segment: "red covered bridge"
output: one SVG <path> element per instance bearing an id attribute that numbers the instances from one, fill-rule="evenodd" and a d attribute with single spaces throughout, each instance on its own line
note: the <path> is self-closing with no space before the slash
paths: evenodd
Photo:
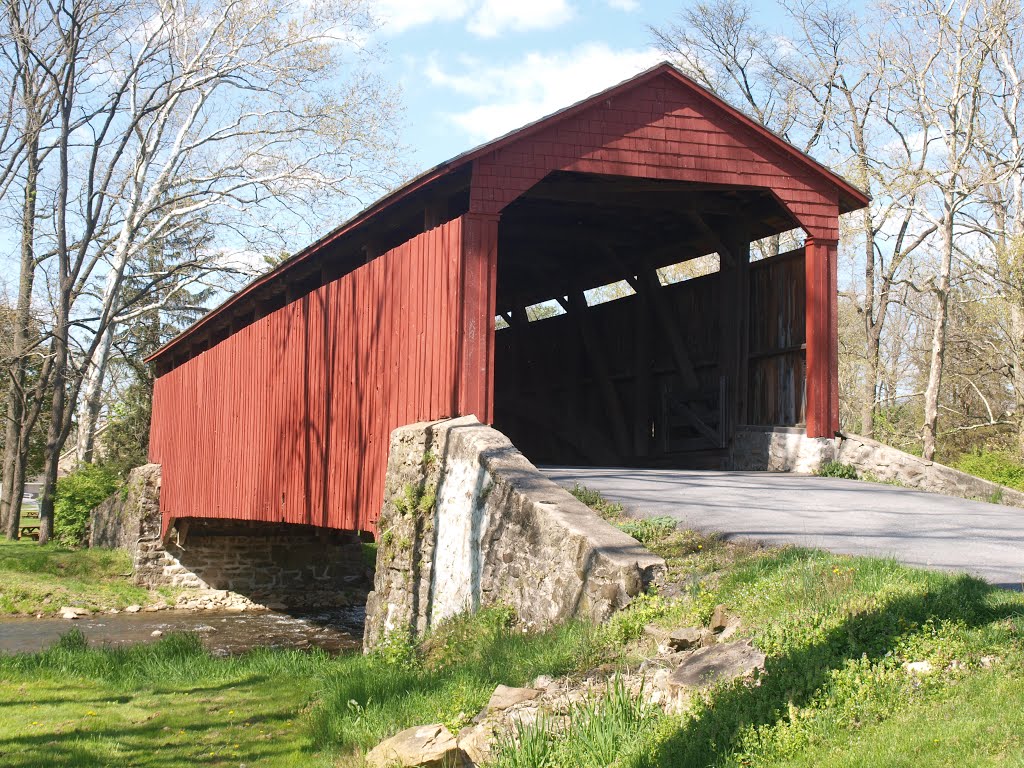
<path id="1" fill-rule="evenodd" d="M 830 436 L 838 429 L 836 253 L 840 214 L 866 206 L 865 194 L 665 64 L 437 167 L 406 184 L 238 293 L 152 356 L 156 371 L 150 459 L 163 465 L 162 509 L 165 529 L 171 519 L 222 518 L 373 531 L 380 511 L 390 430 L 407 423 L 469 413 L 497 426 L 535 462 L 651 466 L 704 466 L 723 456 L 738 424 L 805 425 L 808 436 Z M 751 262 L 750 242 L 797 228 L 807 235 L 803 249 Z M 668 285 L 657 270 L 711 254 L 717 271 Z M 631 295 L 599 304 L 588 291 L 624 280 Z M 527 308 L 544 303 L 560 314 L 540 319 Z"/>

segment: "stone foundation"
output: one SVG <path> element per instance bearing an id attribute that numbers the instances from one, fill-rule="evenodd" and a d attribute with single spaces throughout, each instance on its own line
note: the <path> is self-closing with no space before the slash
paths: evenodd
<path id="1" fill-rule="evenodd" d="M 807 473 L 815 473 L 824 463 L 835 460 L 837 440 L 828 438 L 808 438 L 803 427 L 741 427 L 736 430 L 730 449 L 728 469 L 740 471 L 765 471 Z"/>
<path id="2" fill-rule="evenodd" d="M 145 541 L 136 557 L 135 582 L 149 587 L 168 586 L 232 591 L 251 597 L 274 596 L 290 605 L 314 603 L 321 605 L 330 603 L 333 594 L 341 604 L 348 604 L 352 598 L 349 592 L 368 585 L 362 542 L 356 534 L 297 525 L 208 520 L 179 521 L 163 547 Z"/>
<path id="3" fill-rule="evenodd" d="M 229 591 L 255 599 L 296 607 L 315 605 L 346 605 L 363 599 L 373 579 L 363 554 L 363 543 L 355 533 L 295 525 L 209 519 L 180 519 L 168 534 L 166 543 L 160 539 L 161 521 L 159 506 L 160 466 L 151 464 L 133 470 L 126 488 L 93 510 L 89 545 L 124 548 L 133 553 L 135 584 L 152 588 L 163 586 Z"/>
<path id="4" fill-rule="evenodd" d="M 664 574 L 665 563 L 538 472 L 502 434 L 469 417 L 402 427 L 392 433 L 379 540 L 375 589 L 368 599 L 364 648 L 372 648 L 390 633 L 416 637 L 449 616 L 495 604 L 509 605 L 526 624 L 543 629 L 576 616 L 601 622 Z"/>

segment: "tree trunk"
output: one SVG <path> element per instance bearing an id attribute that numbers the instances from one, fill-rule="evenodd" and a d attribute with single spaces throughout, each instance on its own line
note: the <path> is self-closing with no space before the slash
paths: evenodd
<path id="1" fill-rule="evenodd" d="M 866 351 L 862 408 L 860 429 L 863 436 L 873 437 L 874 432 L 873 423 L 877 393 L 880 336 L 882 313 L 879 313 L 877 323 L 875 312 L 875 268 L 870 206 L 863 210 L 862 214 L 865 242 L 865 284 L 864 323 L 866 334 Z"/>
<path id="2" fill-rule="evenodd" d="M 101 332 L 102 337 L 89 366 L 83 395 L 79 409 L 77 431 L 77 458 L 80 463 L 92 463 L 94 458 L 95 440 L 99 414 L 102 402 L 103 385 L 114 334 L 113 324 L 111 323 Z"/>
<path id="3" fill-rule="evenodd" d="M 936 450 L 937 436 L 938 404 L 944 363 L 948 314 L 948 305 L 953 249 L 952 209 L 948 205 L 941 229 L 942 247 L 938 278 L 934 287 L 935 303 L 935 314 L 928 377 L 924 395 L 923 457 L 929 461 L 933 460 Z"/>
<path id="4" fill-rule="evenodd" d="M 22 235 L 19 284 L 8 395 L 8 419 L 6 425 L 0 510 L 7 539 L 18 539 L 22 496 L 19 489 L 24 487 L 24 471 L 27 463 L 28 441 L 21 439 L 25 410 L 26 357 L 30 344 L 31 303 L 35 266 L 34 239 L 36 212 L 36 189 L 38 177 L 38 140 L 27 147 L 25 191 L 23 205 Z"/>
<path id="5" fill-rule="evenodd" d="M 1010 304 L 1010 348 L 1012 371 L 1012 382 L 1014 391 L 1015 413 L 1017 420 L 1017 441 L 1019 454 L 1024 455 L 1024 306 L 1021 306 L 1020 297 L 1014 297 L 1017 299 Z"/>
<path id="6" fill-rule="evenodd" d="M 66 376 L 68 357 L 68 345 L 69 311 L 67 298 L 68 294 L 62 284 L 57 311 L 57 322 L 54 328 L 54 351 L 55 355 L 52 384 L 53 388 L 50 419 L 47 435 L 42 490 L 40 498 L 40 517 L 39 544 L 46 544 L 52 536 L 55 493 L 60 457 L 66 434 L 64 427 L 66 404 Z"/>

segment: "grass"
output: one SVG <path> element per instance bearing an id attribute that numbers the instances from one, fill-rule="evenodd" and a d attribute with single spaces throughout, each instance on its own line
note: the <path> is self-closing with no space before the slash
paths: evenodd
<path id="1" fill-rule="evenodd" d="M 31 541 L 0 541 L 0 615 L 37 614 L 53 614 L 68 605 L 91 609 L 122 608 L 134 603 L 143 604 L 153 601 L 153 595 L 146 589 L 133 586 L 127 577 L 133 567 L 127 552 L 116 550 L 90 549 L 83 550 L 66 549 L 54 544 L 43 546 Z"/>
<path id="2" fill-rule="evenodd" d="M 769 550 L 676 530 L 661 532 L 652 545 L 669 562 L 670 582 L 659 594 L 645 595 L 601 628 L 573 622 L 544 634 L 525 634 L 510 624 L 510 612 L 496 609 L 450 621 L 417 646 L 395 639 L 381 654 L 341 656 L 268 650 L 226 659 L 210 657 L 191 637 L 170 637 L 152 645 L 122 650 L 88 649 L 74 636 L 44 654 L 0 657 L 0 763 L 18 768 L 49 765 L 220 765 L 299 766 L 360 765 L 359 753 L 404 727 L 441 721 L 456 731 L 482 707 L 496 684 L 524 685 L 539 674 L 570 675 L 600 666 L 635 663 L 647 622 L 676 626 L 704 622 L 719 601 L 742 617 L 740 636 L 750 637 L 769 659 L 759 686 L 732 684 L 714 689 L 680 717 L 643 707 L 614 686 L 604 697 L 575 706 L 565 721 L 552 717 L 517 733 L 518 741 L 498 749 L 498 765 L 507 768 L 614 765 L 623 768 L 714 766 L 1024 766 L 1024 594 L 997 589 L 973 578 L 911 569 L 886 559 L 854 558 L 795 548 Z M 911 674 L 904 664 L 926 661 L 931 674 Z"/>
<path id="3" fill-rule="evenodd" d="M 356 755 L 394 732 L 413 725 L 440 721 L 457 730 L 483 707 L 498 682 L 522 686 L 540 674 L 558 675 L 603 662 L 608 648 L 605 634 L 593 627 L 572 623 L 544 635 L 528 636 L 508 626 L 508 611 L 490 610 L 471 620 L 463 618 L 449 623 L 410 658 L 352 655 L 333 658 L 321 653 L 264 650 L 232 658 L 214 658 L 190 635 L 168 636 L 153 644 L 121 649 L 89 649 L 74 630 L 56 646 L 40 654 L 0 656 L 0 702 L 4 702 L 4 716 L 0 718 L 0 764 L 14 768 L 34 766 L 156 766 L 203 765 L 316 766 L 360 763 Z"/>
<path id="4" fill-rule="evenodd" d="M 309 682 L 334 662 L 325 655 L 266 650 L 235 659 L 218 659 L 207 654 L 193 636 L 168 636 L 155 644 L 123 649 L 87 649 L 80 633 L 73 631 L 47 652 L 28 656 L 0 657 L 0 696 L 5 714 L 0 719 L 0 763 L 11 768 L 43 766 L 149 766 L 153 768 L 187 765 L 220 766 L 328 766 L 328 759 L 309 752 L 307 732 L 298 721 L 310 695 Z"/>
<path id="5" fill-rule="evenodd" d="M 636 748 L 644 734 L 657 718 L 654 708 L 631 695 L 620 678 L 616 678 L 601 697 L 573 704 L 565 716 L 541 716 L 531 725 L 518 724 L 513 732 L 498 738 L 495 748 L 494 768 L 529 768 L 533 766 L 562 765 L 578 768 L 602 768 L 613 764 L 620 754 Z"/>
<path id="6" fill-rule="evenodd" d="M 956 462 L 954 466 L 958 469 L 998 484 L 1019 490 L 1024 490 L 1024 465 L 1017 454 L 1007 451 L 978 449 L 972 452 L 963 454 Z"/>

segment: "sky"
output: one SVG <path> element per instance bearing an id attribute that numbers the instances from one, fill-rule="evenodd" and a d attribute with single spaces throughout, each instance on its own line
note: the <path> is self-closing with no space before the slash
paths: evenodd
<path id="1" fill-rule="evenodd" d="M 414 172 L 425 169 L 632 76 L 664 59 L 653 47 L 648 25 L 663 25 L 676 15 L 682 3 L 663 0 L 378 0 L 373 4 L 383 25 L 377 37 L 386 50 L 385 76 L 401 85 L 406 112 L 403 138 L 408 150 L 406 158 Z"/>

